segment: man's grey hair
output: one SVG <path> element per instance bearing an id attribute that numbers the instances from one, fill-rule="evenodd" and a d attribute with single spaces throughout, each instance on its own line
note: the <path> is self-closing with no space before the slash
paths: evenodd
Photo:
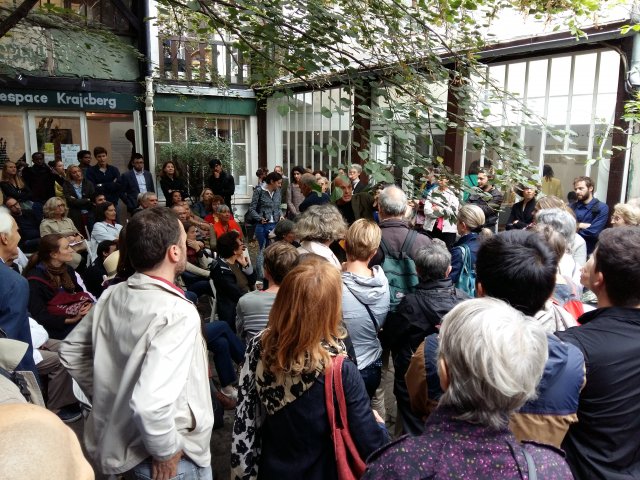
<path id="1" fill-rule="evenodd" d="M 9 210 L 5 206 L 0 206 L 0 234 L 4 234 L 10 236 L 12 232 L 13 224 L 14 220 Z"/>
<path id="2" fill-rule="evenodd" d="M 156 193 L 154 192 L 147 192 L 139 194 L 138 199 L 138 203 L 141 205 L 148 202 L 152 197 L 157 197 Z"/>
<path id="3" fill-rule="evenodd" d="M 352 170 L 356 170 L 359 175 L 362 171 L 362 166 L 359 164 L 352 164 L 351 166 L 350 164 L 349 170 L 354 169 Z"/>
<path id="4" fill-rule="evenodd" d="M 536 222 L 540 224 L 548 225 L 563 236 L 565 239 L 569 248 L 572 245 L 576 234 L 576 219 L 569 213 L 565 210 L 559 208 L 543 209 L 539 211 L 536 216 Z"/>
<path id="5" fill-rule="evenodd" d="M 379 195 L 378 202 L 381 213 L 388 217 L 403 217 L 407 207 L 407 197 L 403 190 L 395 186 L 390 186 L 383 189 Z"/>
<path id="6" fill-rule="evenodd" d="M 497 429 L 507 427 L 510 414 L 517 410 L 527 401 L 536 397 L 536 388 L 542 376 L 548 356 L 547 336 L 544 330 L 505 302 L 492 298 L 487 297 L 461 302 L 443 318 L 439 334 L 440 338 L 438 357 L 445 362 L 450 384 L 440 400 L 440 405 L 450 405 L 458 411 L 457 418 Z M 439 361 L 439 375 L 444 375 Z"/>
<path id="7" fill-rule="evenodd" d="M 419 250 L 416 254 L 414 260 L 418 274 L 423 282 L 424 281 L 444 279 L 451 264 L 451 255 L 444 242 L 439 239 L 433 239 L 429 245 Z"/>
<path id="8" fill-rule="evenodd" d="M 323 205 L 315 205 L 310 207 L 296 218 L 296 223 L 293 232 L 300 241 L 316 241 L 322 243 L 342 239 L 346 235 L 347 225 L 338 209 L 333 204 L 327 204 Z"/>
<path id="9" fill-rule="evenodd" d="M 315 175 L 314 175 L 310 173 L 305 173 L 300 177 L 299 182 L 306 185 L 311 188 L 315 185 L 318 185 Z"/>

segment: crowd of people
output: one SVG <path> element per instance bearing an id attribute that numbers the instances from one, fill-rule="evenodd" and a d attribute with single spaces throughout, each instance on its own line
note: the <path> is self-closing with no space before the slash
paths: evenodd
<path id="1" fill-rule="evenodd" d="M 232 212 L 233 179 L 214 158 L 208 185 L 193 203 L 174 161 L 163 164 L 160 182 L 167 204 L 161 208 L 142 156 L 133 156 L 130 171 L 122 175 L 109 164 L 106 149 L 96 147 L 94 167 L 88 150 L 66 172 L 55 163 L 46 168 L 39 153 L 21 173 L 11 161 L 5 164 L 0 182 L 6 207 L 0 211 L 0 342 L 23 342 L 3 369 L 33 375 L 44 395 L 44 404 L 64 423 L 85 417 L 84 445 L 95 471 L 125 478 L 212 479 L 210 442 L 216 408 L 234 410 L 230 470 L 233 479 L 270 478 L 459 478 L 632 479 L 639 469 L 640 388 L 638 351 L 640 311 L 640 206 L 635 200 L 610 208 L 594 196 L 594 183 L 588 176 L 574 179 L 575 201 L 566 204 L 551 168 L 545 168 L 543 181 L 520 185 L 502 232 L 499 216 L 505 196 L 492 181 L 491 170 L 477 169 L 464 195 L 452 185 L 447 171 L 434 170 L 414 200 L 393 184 L 368 185 L 360 164 L 337 173 L 329 189 L 326 173 L 294 167 L 287 178 L 280 166 L 270 173 L 261 168 L 243 224 Z M 13 382 L 0 375 L 0 398 L 8 398 Z M 209 318 L 198 309 L 205 298 L 213 309 Z M 254 235 L 257 245 L 254 262 L 246 247 Z M 74 457 L 76 471 L 86 471 L 83 457 Z M 384 376 L 393 383 L 393 397 L 385 393 Z M 118 201 L 125 203 L 128 219 L 120 218 Z M 391 401 L 397 405 L 397 415 L 390 427 Z"/>

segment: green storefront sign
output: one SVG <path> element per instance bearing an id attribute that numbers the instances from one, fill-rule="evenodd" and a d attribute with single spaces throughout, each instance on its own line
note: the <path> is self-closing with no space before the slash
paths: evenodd
<path id="1" fill-rule="evenodd" d="M 0 106 L 25 107 L 34 109 L 43 108 L 50 108 L 70 110 L 95 111 L 133 111 L 139 108 L 139 103 L 135 95 L 114 93 L 94 92 L 52 91 L 30 90 L 10 90 L 0 89 Z"/>

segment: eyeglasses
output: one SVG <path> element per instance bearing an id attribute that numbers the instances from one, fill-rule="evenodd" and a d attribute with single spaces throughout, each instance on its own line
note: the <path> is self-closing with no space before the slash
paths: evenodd
<path id="1" fill-rule="evenodd" d="M 12 209 L 20 205 L 19 204 L 17 201 L 16 203 L 10 204 L 9 203 L 5 204 L 7 208 Z"/>

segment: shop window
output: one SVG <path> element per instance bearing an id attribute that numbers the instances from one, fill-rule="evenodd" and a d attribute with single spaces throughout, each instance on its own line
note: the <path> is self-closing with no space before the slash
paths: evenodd
<path id="1" fill-rule="evenodd" d="M 14 162 L 24 156 L 26 151 L 25 147 L 24 126 L 24 116 L 21 114 L 0 113 L 0 169 L 8 159 Z"/>

